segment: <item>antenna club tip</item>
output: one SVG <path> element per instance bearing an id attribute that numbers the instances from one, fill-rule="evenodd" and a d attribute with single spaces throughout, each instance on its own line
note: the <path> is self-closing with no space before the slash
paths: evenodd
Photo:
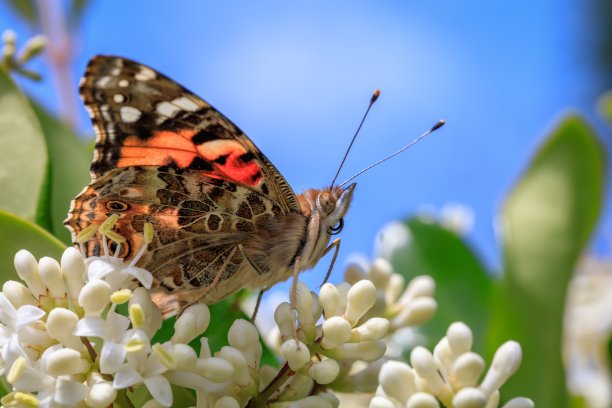
<path id="1" fill-rule="evenodd" d="M 431 131 L 434 131 L 440 128 L 445 125 L 446 121 L 444 119 L 440 119 L 431 129 Z"/>
<path id="2" fill-rule="evenodd" d="M 371 99 L 371 103 L 373 103 L 377 100 L 380 95 L 380 90 L 376 88 L 373 94 Z"/>

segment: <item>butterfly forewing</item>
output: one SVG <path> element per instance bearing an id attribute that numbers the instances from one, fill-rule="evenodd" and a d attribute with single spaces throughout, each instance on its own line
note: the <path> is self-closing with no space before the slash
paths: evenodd
<path id="1" fill-rule="evenodd" d="M 140 265 L 151 271 L 160 287 L 169 292 L 188 293 L 187 304 L 206 294 L 206 303 L 212 303 L 245 286 L 263 287 L 267 278 L 260 276 L 281 267 L 286 269 L 302 244 L 307 222 L 300 209 L 296 196 L 283 177 L 243 132 L 207 103 L 170 79 L 148 67 L 123 58 L 98 56 L 90 62 L 80 88 L 82 97 L 92 118 L 97 138 L 91 170 L 92 182 L 73 202 L 66 224 L 75 236 L 86 226 L 103 222 L 110 214 L 120 214 L 115 230 L 127 239 L 121 249 L 121 256 L 131 258 L 142 244 L 142 232 L 146 221 L 154 225 L 155 237 Z M 84 246 L 89 255 L 98 255 L 102 249 L 98 234 Z M 272 236 L 278 240 L 279 248 L 273 247 Z M 279 253 L 274 260 L 269 253 Z"/>

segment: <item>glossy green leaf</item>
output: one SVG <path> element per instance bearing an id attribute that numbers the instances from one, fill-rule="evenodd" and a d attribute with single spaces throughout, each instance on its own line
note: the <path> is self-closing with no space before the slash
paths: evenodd
<path id="1" fill-rule="evenodd" d="M 456 233 L 437 224 L 425 222 L 417 218 L 412 218 L 407 223 L 412 238 L 406 248 L 395 253 L 393 260 L 395 271 L 410 279 L 418 275 L 431 275 L 436 283 L 435 297 L 438 303 L 438 310 L 431 321 L 422 326 L 422 330 L 427 336 L 429 345 L 433 345 L 444 336 L 449 325 L 456 321 L 464 321 L 474 332 L 476 350 L 481 349 L 484 330 L 488 321 L 488 307 L 491 288 L 491 281 L 486 270 L 472 249 Z"/>
<path id="2" fill-rule="evenodd" d="M 536 154 L 528 168 L 504 202 L 499 221 L 504 257 L 505 271 L 492 321 L 493 329 L 488 348 L 490 353 L 507 339 L 517 340 L 523 348 L 523 362 L 519 371 L 503 389 L 503 395 L 509 396 L 522 395 L 533 399 L 537 407 L 566 407 L 568 403 L 561 353 L 562 325 L 567 285 L 578 260 L 588 242 L 599 217 L 604 193 L 605 160 L 604 151 L 592 129 L 577 115 L 567 115 L 556 127 Z"/>
<path id="3" fill-rule="evenodd" d="M 45 208 L 53 234 L 67 244 L 71 243 L 70 234 L 63 224 L 70 206 L 70 202 L 90 181 L 89 169 L 92 156 L 91 150 L 86 143 L 78 139 L 71 130 L 47 113 L 40 106 L 34 105 L 34 111 L 41 125 L 48 148 L 50 165 L 49 178 L 49 193 L 48 202 Z"/>
<path id="4" fill-rule="evenodd" d="M 61 258 L 65 245 L 59 241 L 48 232 L 37 225 L 8 213 L 0 211 L 0 284 L 8 280 L 17 280 L 18 277 L 14 269 L 13 261 L 15 253 L 22 249 L 26 249 L 32 253 L 37 258 L 45 256 L 49 256 L 57 260 Z"/>
<path id="5" fill-rule="evenodd" d="M 0 191 L 0 210 L 7 211 L 29 220 L 36 220 L 39 203 L 44 196 L 43 192 L 48 162 L 45 141 L 39 124 L 28 102 L 9 76 L 4 70 L 0 68 Z"/>

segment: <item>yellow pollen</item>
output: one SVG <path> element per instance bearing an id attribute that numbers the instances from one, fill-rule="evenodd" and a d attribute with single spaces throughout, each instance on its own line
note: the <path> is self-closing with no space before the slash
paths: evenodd
<path id="1" fill-rule="evenodd" d="M 129 307 L 129 316 L 131 321 L 134 328 L 138 328 L 142 327 L 145 323 L 145 314 L 143 309 L 141 305 L 138 304 L 134 304 Z"/>
<path id="2" fill-rule="evenodd" d="M 119 244 L 121 244 L 125 242 L 126 240 L 127 239 L 115 231 L 111 230 L 109 230 L 105 232 L 106 237 Z"/>
<path id="3" fill-rule="evenodd" d="M 17 391 L 19 392 L 15 392 L 14 398 L 16 402 L 17 402 L 28 407 L 37 407 L 39 406 L 39 402 L 36 396 L 33 395 L 28 393 Z"/>
<path id="4" fill-rule="evenodd" d="M 83 244 L 90 240 L 95 234 L 99 227 L 97 224 L 92 224 L 86 227 L 78 233 L 76 238 L 76 242 L 80 244 Z"/>
<path id="5" fill-rule="evenodd" d="M 112 229 L 118 220 L 119 216 L 117 214 L 113 214 L 107 218 L 100 226 L 99 229 L 100 233 L 105 234 Z"/>
<path id="6" fill-rule="evenodd" d="M 131 353 L 141 351 L 145 349 L 145 344 L 142 340 L 138 339 L 131 339 L 126 343 L 124 347 L 126 351 L 126 352 Z"/>
<path id="7" fill-rule="evenodd" d="M 18 357 L 11 366 L 11 367 L 7 376 L 7 382 L 13 385 L 17 382 L 24 370 L 26 366 L 26 361 L 24 357 Z"/>
<path id="8" fill-rule="evenodd" d="M 162 345 L 158 343 L 153 346 L 153 352 L 160 362 L 163 365 L 169 370 L 176 370 L 176 363 L 173 357 L 166 349 L 161 346 Z"/>
<path id="9" fill-rule="evenodd" d="M 125 289 L 117 291 L 116 290 L 113 294 L 112 293 L 110 298 L 112 302 L 119 305 L 119 304 L 123 304 L 127 302 L 131 298 L 132 292 L 130 289 Z"/>
<path id="10" fill-rule="evenodd" d="M 149 244 L 152 242 L 154 230 L 153 229 L 153 225 L 148 222 L 144 224 L 144 239 L 145 243 Z"/>

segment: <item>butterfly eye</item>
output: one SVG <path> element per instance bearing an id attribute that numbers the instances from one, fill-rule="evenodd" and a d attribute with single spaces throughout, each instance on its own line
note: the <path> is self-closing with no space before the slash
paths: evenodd
<path id="1" fill-rule="evenodd" d="M 336 223 L 333 227 L 329 227 L 328 230 L 329 234 L 331 235 L 335 235 L 339 234 L 342 230 L 344 226 L 344 223 L 343 218 L 340 218 L 337 224 Z"/>
<path id="2" fill-rule="evenodd" d="M 116 200 L 112 200 L 108 202 L 107 201 L 106 207 L 108 210 L 113 211 L 124 211 L 128 209 L 129 207 L 127 203 L 120 201 Z"/>
<path id="3" fill-rule="evenodd" d="M 334 199 L 329 191 L 323 191 L 319 196 L 319 203 L 320 207 L 323 211 L 326 214 L 330 214 L 335 208 L 335 199 Z"/>

